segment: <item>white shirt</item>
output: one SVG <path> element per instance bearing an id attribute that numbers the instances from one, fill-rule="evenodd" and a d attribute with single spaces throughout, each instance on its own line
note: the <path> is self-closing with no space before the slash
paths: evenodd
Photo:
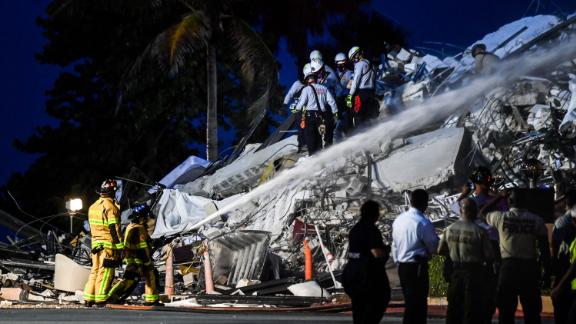
<path id="1" fill-rule="evenodd" d="M 347 69 L 342 72 L 339 71 L 338 74 L 342 91 L 340 95 L 337 96 L 343 96 L 348 95 L 349 92 L 348 87 L 349 82 L 353 79 L 353 73 L 351 70 Z"/>
<path id="2" fill-rule="evenodd" d="M 369 62 L 363 58 L 354 64 L 354 75 L 350 91 L 350 94 L 354 95 L 358 89 L 374 89 L 375 76 L 375 72 L 371 67 Z"/>
<path id="3" fill-rule="evenodd" d="M 320 106 L 320 109 L 318 109 L 315 96 L 314 91 L 311 86 L 305 86 L 301 93 L 300 97 L 296 106 L 295 110 L 301 111 L 303 107 L 306 107 L 306 111 L 317 111 L 319 110 L 324 112 L 328 103 L 333 113 L 337 113 L 337 106 L 335 101 L 333 97 L 326 87 L 322 85 L 316 84 L 312 84 L 316 92 Z"/>
<path id="4" fill-rule="evenodd" d="M 396 263 L 400 263 L 417 262 L 416 257 L 419 256 L 425 259 L 429 259 L 436 251 L 439 243 L 439 238 L 436 233 L 433 225 L 422 212 L 414 208 L 410 208 L 409 210 L 403 213 L 394 220 L 392 227 L 392 256 Z"/>
<path id="5" fill-rule="evenodd" d="M 296 99 L 295 96 L 304 86 L 304 85 L 300 80 L 296 80 L 292 85 L 289 90 L 286 94 L 283 103 L 286 105 L 290 104 L 292 101 Z"/>

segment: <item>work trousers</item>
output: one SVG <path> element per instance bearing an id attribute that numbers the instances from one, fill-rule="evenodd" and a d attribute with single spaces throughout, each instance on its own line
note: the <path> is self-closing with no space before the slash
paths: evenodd
<path id="1" fill-rule="evenodd" d="M 121 302 L 131 295 L 132 292 L 140 280 L 144 278 L 145 284 L 144 302 L 153 303 L 158 301 L 159 297 L 157 286 L 157 273 L 152 265 L 141 265 L 134 263 L 128 263 L 124 273 L 123 279 L 116 283 L 110 291 L 109 302 Z"/>
<path id="2" fill-rule="evenodd" d="M 499 270 L 498 265 L 490 263 L 483 267 L 484 271 L 483 295 L 485 311 L 481 312 L 484 319 L 482 323 L 488 324 L 492 323 L 492 319 L 495 313 L 496 307 L 497 290 L 498 280 L 498 274 Z"/>
<path id="3" fill-rule="evenodd" d="M 330 111 L 328 111 L 323 113 L 324 124 L 326 128 L 326 130 L 324 136 L 324 148 L 326 148 L 333 144 L 334 140 L 334 135 L 335 125 L 334 114 Z"/>
<path id="4" fill-rule="evenodd" d="M 417 324 L 426 323 L 427 319 L 427 300 L 429 289 L 429 285 L 428 266 L 427 262 L 420 262 L 416 263 L 399 263 L 398 268 L 398 272 L 403 294 L 404 295 L 405 309 L 403 317 L 403 324 Z"/>
<path id="5" fill-rule="evenodd" d="M 322 140 L 318 129 L 322 121 L 322 117 L 320 112 L 316 111 L 306 111 L 305 114 L 305 124 L 304 133 L 305 141 L 308 151 L 309 156 L 313 155 L 316 152 L 322 148 Z"/>
<path id="6" fill-rule="evenodd" d="M 105 303 L 108 297 L 108 293 L 112 282 L 115 276 L 115 269 L 117 265 L 117 260 L 119 255 L 119 251 L 106 248 L 96 253 L 92 253 L 92 265 L 89 277 L 84 289 L 84 299 L 86 302 Z"/>
<path id="7" fill-rule="evenodd" d="M 455 264 L 451 275 L 447 294 L 448 304 L 446 324 L 480 324 L 484 322 L 487 310 L 484 292 L 485 291 L 483 279 L 484 275 L 484 268 L 479 264 L 471 264 L 465 265 L 459 264 Z"/>
<path id="8" fill-rule="evenodd" d="M 361 127 L 366 124 L 367 121 L 378 118 L 379 113 L 379 109 L 378 104 L 375 97 L 375 93 L 373 89 L 359 89 L 353 99 L 354 123 L 356 128 Z"/>
<path id="9" fill-rule="evenodd" d="M 542 309 L 542 305 L 539 280 L 539 264 L 534 260 L 528 260 L 508 258 L 502 260 L 497 290 L 498 290 L 497 303 L 499 311 L 499 324 L 510 324 L 515 323 L 514 319 L 519 297 L 521 302 L 524 314 L 524 322 L 527 324 L 537 324 L 541 323 L 541 318 L 540 313 Z"/>
<path id="10" fill-rule="evenodd" d="M 552 298 L 553 305 L 554 311 L 554 320 L 555 324 L 563 324 L 576 323 L 576 316 L 572 322 L 569 322 L 568 319 L 573 302 L 574 298 L 574 294 L 569 291 L 560 295 L 556 298 Z"/>

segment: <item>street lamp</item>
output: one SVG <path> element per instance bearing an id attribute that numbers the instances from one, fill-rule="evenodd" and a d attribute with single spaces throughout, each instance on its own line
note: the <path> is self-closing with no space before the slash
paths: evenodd
<path id="1" fill-rule="evenodd" d="M 70 233 L 74 232 L 73 231 L 73 217 L 76 212 L 80 211 L 83 207 L 83 203 L 81 199 L 79 198 L 74 198 L 67 201 L 66 202 L 66 209 L 68 210 L 70 218 Z"/>

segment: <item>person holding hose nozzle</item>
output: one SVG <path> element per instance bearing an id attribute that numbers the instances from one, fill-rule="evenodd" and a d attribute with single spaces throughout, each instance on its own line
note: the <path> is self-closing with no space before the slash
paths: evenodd
<path id="1" fill-rule="evenodd" d="M 88 213 L 88 217 L 92 239 L 91 243 L 92 249 L 92 266 L 88 281 L 85 286 L 84 293 L 85 306 L 89 307 L 95 305 L 99 307 L 103 307 L 107 300 L 110 287 L 115 275 L 115 268 L 119 266 L 123 247 L 121 236 L 119 205 L 115 200 L 115 194 L 118 186 L 116 180 L 112 179 L 108 179 L 103 182 L 98 191 L 100 197 L 95 203 L 90 206 Z"/>
<path id="2" fill-rule="evenodd" d="M 108 302 L 122 302 L 130 295 L 138 283 L 138 278 L 143 278 L 145 281 L 144 305 L 150 306 L 155 305 L 160 305 L 157 284 L 158 274 L 154 266 L 152 258 L 152 249 L 151 242 L 146 224 L 149 218 L 153 216 L 147 204 L 138 204 L 133 208 L 132 213 L 129 217 L 131 222 L 127 227 L 125 231 L 124 242 L 124 260 L 126 267 L 123 279 L 114 285 L 109 294 L 110 296 Z"/>

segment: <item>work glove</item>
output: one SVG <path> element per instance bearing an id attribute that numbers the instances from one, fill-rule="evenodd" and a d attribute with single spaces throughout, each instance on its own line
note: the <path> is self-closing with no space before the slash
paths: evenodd
<path id="1" fill-rule="evenodd" d="M 347 94 L 346 101 L 346 105 L 348 108 L 352 108 L 352 96 L 350 93 L 348 96 Z"/>
<path id="2" fill-rule="evenodd" d="M 337 112 L 335 113 L 334 114 L 334 118 L 335 120 L 339 120 L 339 116 Z"/>
<path id="3" fill-rule="evenodd" d="M 298 113 L 298 110 L 296 109 L 296 105 L 295 103 L 290 105 L 290 109 L 291 113 L 296 114 L 294 113 Z"/>

